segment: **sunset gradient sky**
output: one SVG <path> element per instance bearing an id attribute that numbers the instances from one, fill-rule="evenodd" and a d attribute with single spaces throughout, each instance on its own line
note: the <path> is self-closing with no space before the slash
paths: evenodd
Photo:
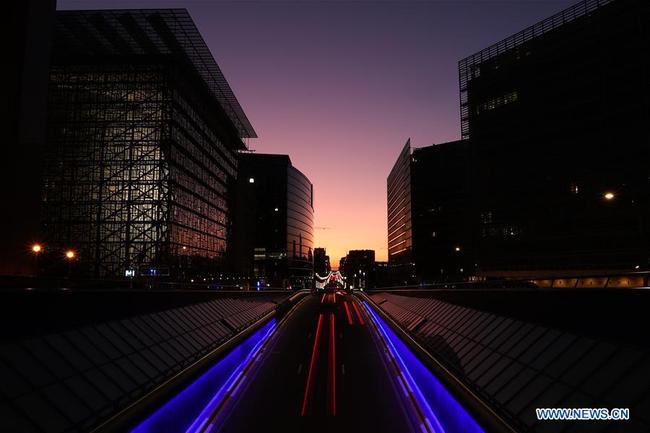
<path id="1" fill-rule="evenodd" d="M 315 193 L 316 246 L 326 247 L 335 267 L 349 249 L 375 249 L 377 260 L 387 260 L 386 178 L 400 150 L 409 136 L 416 147 L 459 139 L 458 60 L 477 51 L 574 3 L 568 0 L 454 1 L 314 1 L 222 1 L 58 0 L 59 9 L 184 7 L 188 9 L 258 134 L 260 138 L 248 144 L 259 153 L 289 153 L 294 165 L 311 179 Z"/>

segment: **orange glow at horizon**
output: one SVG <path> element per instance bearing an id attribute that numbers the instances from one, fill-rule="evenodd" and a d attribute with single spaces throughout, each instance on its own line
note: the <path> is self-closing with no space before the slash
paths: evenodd
<path id="1" fill-rule="evenodd" d="M 387 261 L 387 216 L 385 191 L 380 187 L 369 188 L 363 184 L 373 180 L 364 180 L 362 172 L 356 175 L 357 185 L 345 185 L 351 177 L 334 179 L 329 181 L 327 190 L 320 190 L 318 179 L 314 179 L 315 235 L 315 247 L 325 247 L 330 260 L 332 269 L 338 269 L 340 259 L 346 256 L 349 250 L 370 249 L 375 251 L 375 261 Z M 331 203 L 336 203 L 336 206 L 327 206 Z"/>

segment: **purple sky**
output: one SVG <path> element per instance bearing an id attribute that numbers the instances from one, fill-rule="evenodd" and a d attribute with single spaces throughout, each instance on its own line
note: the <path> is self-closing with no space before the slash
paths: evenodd
<path id="1" fill-rule="evenodd" d="M 386 178 L 407 137 L 416 147 L 459 139 L 458 60 L 508 36 L 574 3 L 568 0 L 524 1 L 314 1 L 220 1 L 58 0 L 59 9 L 166 7 L 184 7 L 188 9 L 258 134 L 260 138 L 248 144 L 260 153 L 289 153 L 294 164 L 312 180 L 315 192 L 316 246 L 326 247 L 334 265 L 350 249 L 375 249 L 378 260 L 386 260 Z"/>

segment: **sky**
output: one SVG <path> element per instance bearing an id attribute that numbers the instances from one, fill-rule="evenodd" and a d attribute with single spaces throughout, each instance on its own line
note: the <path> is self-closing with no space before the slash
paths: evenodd
<path id="1" fill-rule="evenodd" d="M 249 141 L 250 148 L 260 153 L 290 154 L 293 165 L 303 172 L 314 184 L 315 246 L 327 248 L 333 267 L 350 249 L 374 249 L 378 260 L 387 260 L 387 225 L 386 178 L 406 140 L 410 138 L 413 146 L 418 147 L 460 139 L 458 76 L 458 61 L 574 3 L 570 0 L 451 1 L 419 0 L 257 0 L 187 0 L 58 0 L 58 9 L 184 7 L 188 10 L 260 138 Z"/>

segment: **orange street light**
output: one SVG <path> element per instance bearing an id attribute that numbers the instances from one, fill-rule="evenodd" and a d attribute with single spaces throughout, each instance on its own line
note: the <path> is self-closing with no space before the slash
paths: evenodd
<path id="1" fill-rule="evenodd" d="M 615 194 L 612 192 L 605 192 L 603 196 L 605 200 L 610 201 L 614 199 L 615 198 Z"/>
<path id="2" fill-rule="evenodd" d="M 36 243 L 37 244 L 33 244 L 31 248 L 32 252 L 36 253 L 34 254 L 40 254 L 38 253 L 42 252 L 43 248 L 40 244 Z"/>
<path id="3" fill-rule="evenodd" d="M 76 256 L 76 254 L 74 250 L 67 250 L 65 253 L 65 255 L 66 259 L 71 260 L 75 258 Z"/>

